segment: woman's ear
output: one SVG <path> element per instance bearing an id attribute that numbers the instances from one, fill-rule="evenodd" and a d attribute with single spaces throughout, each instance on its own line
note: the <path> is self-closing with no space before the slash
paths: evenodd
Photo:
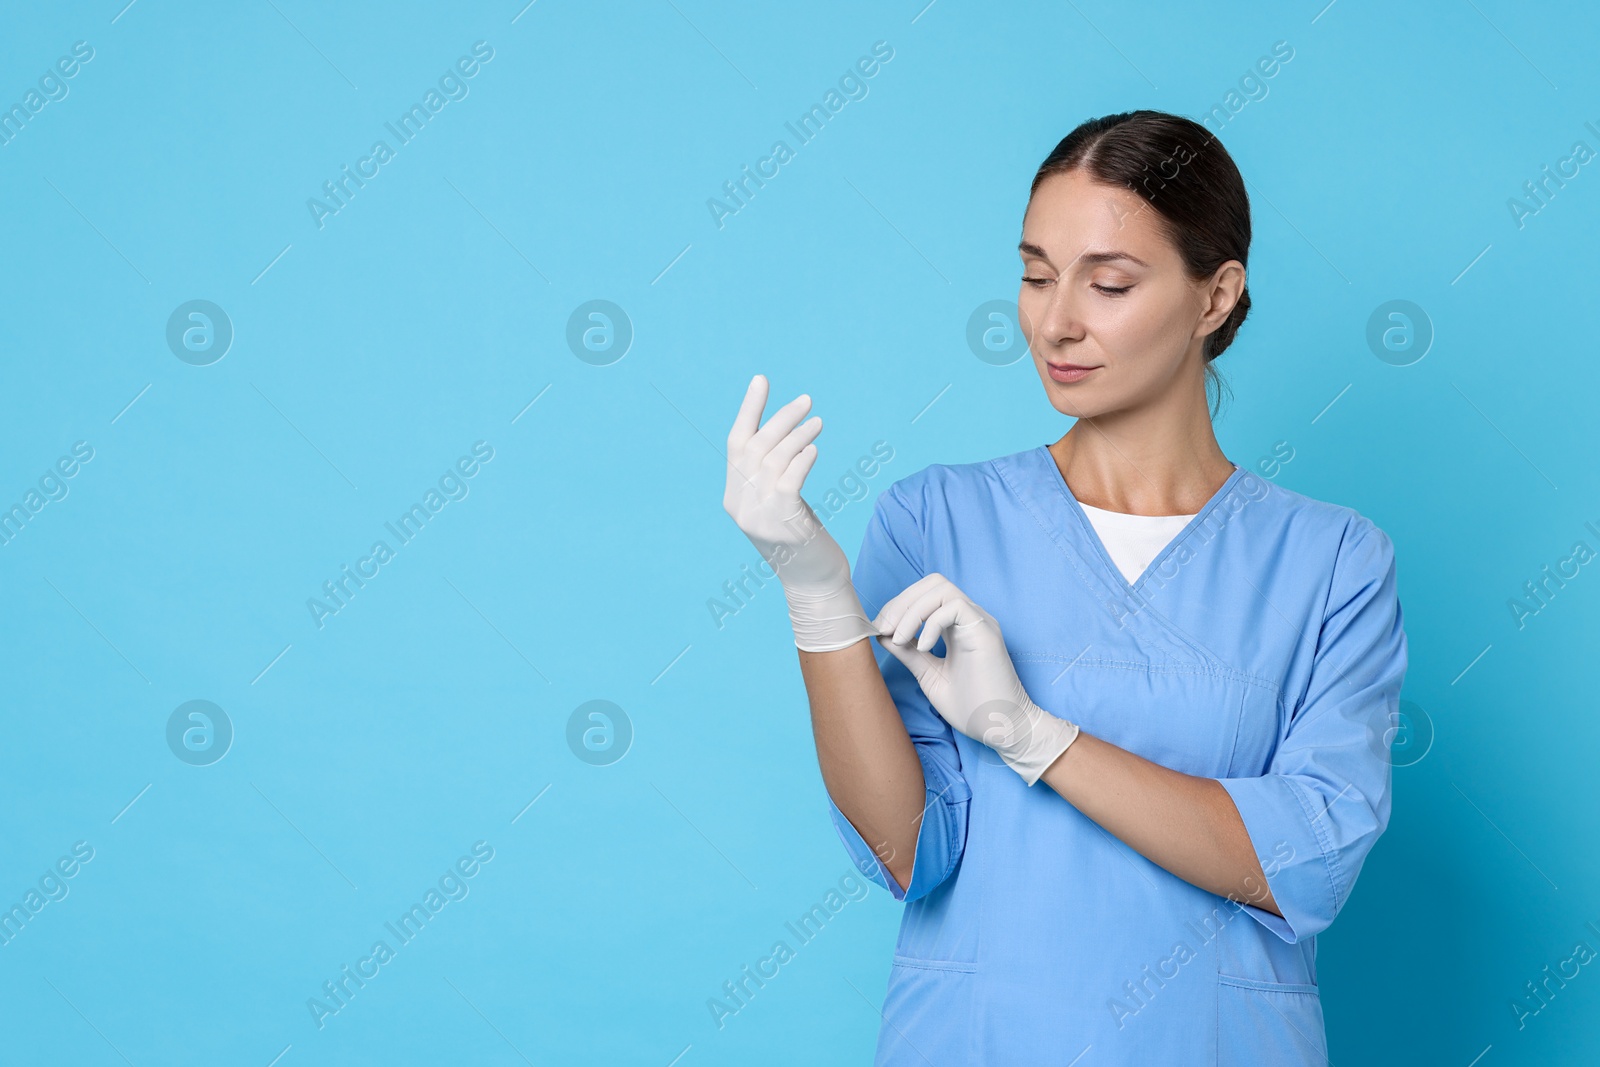
<path id="1" fill-rule="evenodd" d="M 1223 323 L 1238 303 L 1246 285 L 1246 271 L 1238 260 L 1230 260 L 1222 265 L 1213 275 L 1208 285 L 1209 305 L 1201 320 L 1204 324 L 1214 329 Z"/>

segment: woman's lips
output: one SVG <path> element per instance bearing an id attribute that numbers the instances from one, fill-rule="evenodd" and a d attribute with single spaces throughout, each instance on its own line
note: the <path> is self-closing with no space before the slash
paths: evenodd
<path id="1" fill-rule="evenodd" d="M 1079 365 L 1067 363 L 1046 363 L 1051 378 L 1056 381 L 1066 383 L 1075 382 L 1081 380 L 1098 367 Z"/>

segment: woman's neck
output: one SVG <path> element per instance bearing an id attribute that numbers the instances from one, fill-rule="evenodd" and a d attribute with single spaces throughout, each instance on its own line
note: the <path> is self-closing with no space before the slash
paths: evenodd
<path id="1" fill-rule="evenodd" d="M 1135 427 L 1116 415 L 1079 419 L 1067 434 L 1048 448 L 1076 500 L 1109 511 L 1140 515 L 1176 515 L 1198 513 L 1235 470 L 1218 445 L 1208 417 L 1199 425 L 1170 420 L 1160 426 Z"/>

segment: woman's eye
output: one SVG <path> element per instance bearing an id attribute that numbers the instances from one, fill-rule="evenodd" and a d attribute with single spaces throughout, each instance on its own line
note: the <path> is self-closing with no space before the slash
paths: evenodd
<path id="1" fill-rule="evenodd" d="M 1036 288 L 1048 283 L 1054 279 L 1038 277 L 1023 276 L 1022 281 L 1036 287 Z"/>
<path id="2" fill-rule="evenodd" d="M 1133 287 L 1131 285 L 1120 287 L 1109 287 L 1096 284 L 1092 284 L 1091 287 L 1105 294 L 1113 296 L 1119 296 L 1129 291 Z"/>

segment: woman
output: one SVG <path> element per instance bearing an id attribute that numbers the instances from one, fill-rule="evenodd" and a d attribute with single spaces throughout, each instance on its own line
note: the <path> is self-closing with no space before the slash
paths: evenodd
<path id="1" fill-rule="evenodd" d="M 905 907 L 885 999 L 876 1064 L 1325 1064 L 1327 1049 L 1315 967 L 1316 937 L 1338 913 L 1391 810 L 1388 741 L 1407 661 L 1391 541 L 1357 511 L 1294 494 L 1230 463 L 1217 445 L 1206 400 L 1210 362 L 1228 346 L 1247 312 L 1248 200 L 1235 164 L 1207 130 L 1181 117 L 1139 110 L 1086 122 L 1057 145 L 1035 176 L 1022 230 L 1019 319 L 1050 404 L 1076 421 L 1060 440 L 986 462 L 929 466 L 879 495 L 855 569 L 799 495 L 822 426 L 802 394 L 758 429 L 768 383 L 755 377 L 730 434 L 726 509 L 777 570 L 787 596 L 832 816 L 850 854 Z"/>

